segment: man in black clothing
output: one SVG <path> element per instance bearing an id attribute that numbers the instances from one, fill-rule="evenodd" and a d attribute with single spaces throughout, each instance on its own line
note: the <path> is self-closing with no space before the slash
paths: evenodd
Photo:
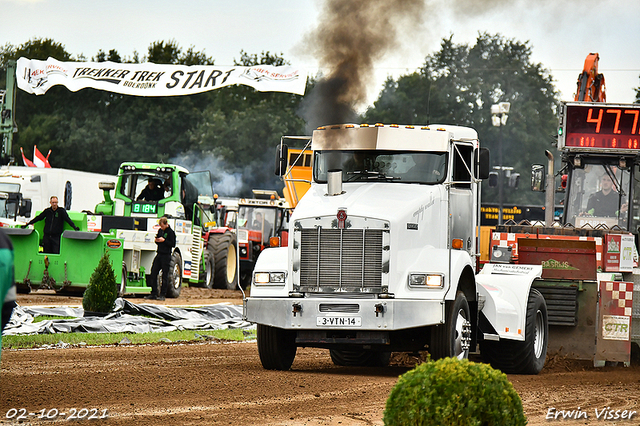
<path id="1" fill-rule="evenodd" d="M 628 205 L 623 202 L 619 209 L 618 207 L 620 202 L 620 194 L 613 190 L 613 181 L 609 175 L 606 174 L 601 177 L 601 190 L 591 195 L 588 201 L 587 208 L 587 212 L 589 215 L 602 217 L 618 217 L 621 212 L 623 213 L 627 211 Z"/>
<path id="2" fill-rule="evenodd" d="M 55 254 L 59 254 L 60 250 L 60 238 L 64 229 L 64 222 L 67 222 L 74 230 L 78 231 L 79 229 L 69 217 L 65 209 L 58 206 L 58 198 L 55 196 L 51 196 L 50 201 L 50 207 L 42 211 L 41 213 L 26 224 L 21 227 L 24 228 L 43 219 L 45 220 L 43 240 L 43 252 Z"/>
<path id="3" fill-rule="evenodd" d="M 170 284 L 169 270 L 172 254 L 172 250 L 176 243 L 176 239 L 175 232 L 169 227 L 167 217 L 161 217 L 158 222 L 160 227 L 156 236 L 155 241 L 158 247 L 156 256 L 153 261 L 149 279 L 149 285 L 152 290 L 151 294 L 145 297 L 146 299 L 157 300 L 165 300 L 166 295 Z M 158 296 L 158 284 L 157 275 L 162 269 L 162 285 Z"/>
<path id="4" fill-rule="evenodd" d="M 142 200 L 149 201 L 158 201 L 164 198 L 164 189 L 160 183 L 157 179 L 150 179 L 146 187 L 145 187 L 137 198 L 138 201 Z"/>

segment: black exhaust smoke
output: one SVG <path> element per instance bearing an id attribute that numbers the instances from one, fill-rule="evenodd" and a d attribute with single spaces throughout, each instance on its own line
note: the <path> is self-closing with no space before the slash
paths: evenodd
<path id="1" fill-rule="evenodd" d="M 329 70 L 329 74 L 318 81 L 313 89 L 304 99 L 301 106 L 300 114 L 306 120 L 308 133 L 320 126 L 353 122 L 357 119 L 356 109 L 366 101 L 367 91 L 374 77 L 374 64 L 391 50 L 397 47 L 402 33 L 419 33 L 418 29 L 425 12 L 424 0 L 327 0 L 321 15 L 318 27 L 305 38 L 305 50 L 319 58 L 321 67 Z"/>

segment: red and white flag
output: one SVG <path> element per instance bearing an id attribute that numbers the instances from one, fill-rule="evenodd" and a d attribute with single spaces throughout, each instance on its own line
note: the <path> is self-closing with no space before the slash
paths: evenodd
<path id="1" fill-rule="evenodd" d="M 20 149 L 22 156 L 24 166 L 31 167 L 36 167 L 36 165 L 25 157 L 22 146 Z"/>
<path id="2" fill-rule="evenodd" d="M 39 150 L 38 150 L 36 145 L 34 145 L 34 159 L 33 163 L 36 167 L 47 168 L 51 168 L 51 165 L 49 164 L 48 157 L 49 156 L 51 151 L 50 150 L 46 158 Z"/>

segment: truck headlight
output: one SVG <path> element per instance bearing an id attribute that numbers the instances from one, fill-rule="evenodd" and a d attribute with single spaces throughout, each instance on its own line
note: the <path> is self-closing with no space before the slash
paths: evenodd
<path id="1" fill-rule="evenodd" d="M 286 272 L 254 272 L 254 283 L 257 285 L 281 285 L 285 283 L 286 276 Z"/>
<path id="2" fill-rule="evenodd" d="M 435 289 L 440 289 L 444 287 L 444 277 L 440 274 L 432 274 L 417 273 L 409 275 L 409 287 L 421 287 Z"/>

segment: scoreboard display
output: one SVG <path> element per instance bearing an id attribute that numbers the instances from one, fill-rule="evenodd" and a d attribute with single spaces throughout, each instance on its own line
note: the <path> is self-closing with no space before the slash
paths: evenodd
<path id="1" fill-rule="evenodd" d="M 148 202 L 134 201 L 132 203 L 131 212 L 135 214 L 157 214 L 157 207 L 158 209 L 157 203 L 153 202 Z"/>
<path id="2" fill-rule="evenodd" d="M 562 107 L 560 125 L 558 130 L 559 140 L 559 148 L 564 148 L 568 150 L 601 151 L 631 151 L 640 150 L 640 104 L 629 104 L 625 105 L 619 104 L 593 103 L 564 103 Z"/>

